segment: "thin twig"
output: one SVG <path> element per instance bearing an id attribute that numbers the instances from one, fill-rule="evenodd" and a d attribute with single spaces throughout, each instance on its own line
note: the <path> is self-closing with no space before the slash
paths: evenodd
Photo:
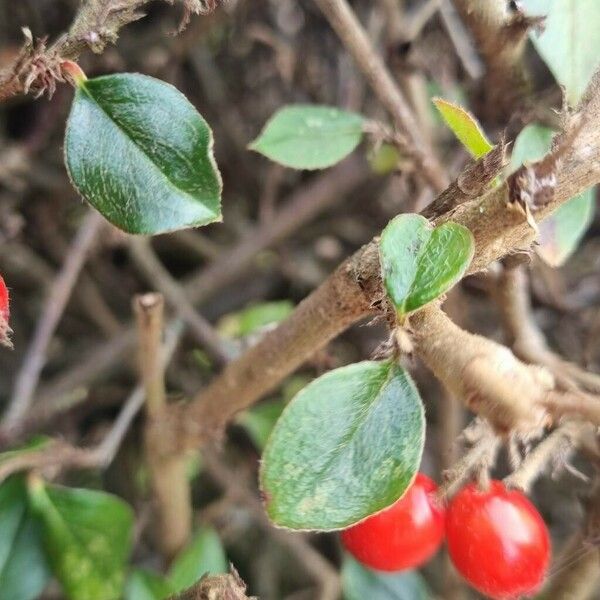
<path id="1" fill-rule="evenodd" d="M 147 420 L 145 431 L 145 454 L 150 474 L 158 516 L 158 543 L 164 555 L 170 559 L 185 546 L 191 533 L 192 519 L 191 493 L 187 473 L 187 456 L 183 453 L 167 455 L 164 451 L 164 446 L 171 447 L 171 442 L 168 438 L 171 432 L 165 429 L 167 406 L 164 376 L 165 367 L 161 357 L 161 350 L 164 320 L 164 300 L 161 294 L 152 293 L 134 297 L 133 305 L 137 323 L 139 340 L 139 359 L 140 378 L 144 389 Z"/>
<path id="2" fill-rule="evenodd" d="M 69 299 L 89 251 L 97 237 L 104 222 L 103 217 L 95 211 L 90 211 L 86 216 L 77 233 L 70 247 L 62 268 L 52 286 L 32 339 L 23 359 L 23 365 L 16 378 L 13 393 L 7 410 L 5 414 L 3 426 L 9 428 L 19 422 L 27 412 L 33 401 L 33 396 L 46 359 L 47 349 Z"/>
<path id="3" fill-rule="evenodd" d="M 373 47 L 364 29 L 346 0 L 314 0 L 325 15 L 380 100 L 392 117 L 397 128 L 406 135 L 410 143 L 410 152 L 429 184 L 438 192 L 444 189 L 448 182 L 446 173 L 436 157 L 434 152 L 422 136 L 409 104 L 395 83 L 384 63 Z"/>
<path id="4" fill-rule="evenodd" d="M 133 238 L 130 244 L 131 256 L 136 264 L 144 274 L 150 284 L 155 286 L 165 297 L 187 324 L 199 343 L 220 366 L 224 365 L 232 357 L 232 353 L 208 321 L 197 312 L 187 297 L 184 290 L 161 263 L 147 239 L 142 238 Z"/>

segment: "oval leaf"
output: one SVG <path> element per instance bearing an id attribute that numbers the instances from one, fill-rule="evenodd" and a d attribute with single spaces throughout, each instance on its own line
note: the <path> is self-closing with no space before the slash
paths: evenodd
<path id="1" fill-rule="evenodd" d="M 494 146 L 489 142 L 476 118 L 469 112 L 459 106 L 441 98 L 435 98 L 432 100 L 448 126 L 453 132 L 458 139 L 474 158 L 479 159 L 488 153 Z"/>
<path id="2" fill-rule="evenodd" d="M 44 541 L 53 572 L 61 583 L 70 600 L 90 600 L 94 599 L 117 600 L 122 597 L 125 567 L 131 549 L 133 521 L 133 515 L 129 506 L 121 500 L 104 492 L 47 485 L 36 479 L 31 483 L 29 491 L 31 503 L 42 524 Z"/>
<path id="3" fill-rule="evenodd" d="M 339 162 L 353 151 L 362 140 L 364 118 L 357 114 L 331 107 L 314 105 L 295 105 L 282 108 L 268 121 L 260 135 L 249 147 L 276 162 L 295 169 L 305 169 L 310 170 L 326 168 Z"/>
<path id="4" fill-rule="evenodd" d="M 342 586 L 345 600 L 430 600 L 432 595 L 423 577 L 416 571 L 411 571 L 396 573 L 386 573 L 373 571 L 364 567 L 350 556 L 345 556 L 342 568 Z"/>
<path id="5" fill-rule="evenodd" d="M 366 361 L 334 370 L 313 381 L 298 394 L 286 408 L 276 425 L 263 454 L 260 478 L 268 516 L 278 525 L 294 529 L 330 530 L 347 527 L 390 505 L 403 495 L 412 482 L 419 466 L 424 442 L 424 412 L 417 389 L 407 373 L 395 363 Z"/>
<path id="6" fill-rule="evenodd" d="M 170 570 L 168 580 L 174 591 L 178 592 L 193 585 L 206 573 L 215 574 L 228 572 L 228 562 L 219 537 L 212 528 L 204 527 L 195 537 L 192 541 L 175 559 Z"/>
<path id="7" fill-rule="evenodd" d="M 600 3 L 596 0 L 523 0 L 523 7 L 532 15 L 546 15 L 542 34 L 532 32 L 531 36 L 532 42 L 558 82 L 565 88 L 567 98 L 572 105 L 576 104 L 581 97 L 600 62 Z"/>
<path id="8" fill-rule="evenodd" d="M 423 216 L 411 214 L 395 216 L 382 232 L 380 243 L 380 258 L 385 288 L 399 315 L 403 316 L 421 307 L 448 291 L 465 273 L 472 259 L 474 252 L 474 244 L 473 237 L 469 230 L 463 226 L 449 222 L 435 228 Z"/>
<path id="9" fill-rule="evenodd" d="M 39 597 L 51 575 L 43 551 L 38 523 L 34 520 L 27 505 L 27 495 L 26 488 L 21 477 L 12 477 L 0 485 L 0 597 L 4 600 L 33 600 Z"/>
<path id="10" fill-rule="evenodd" d="M 537 254 L 549 265 L 555 267 L 563 265 L 577 248 L 582 238 L 592 222 L 595 206 L 595 193 L 593 188 L 571 199 L 539 224 L 539 244 L 536 248 Z M 516 139 L 511 159 L 511 169 L 515 169 L 525 162 L 539 160 L 550 150 L 554 133 L 550 128 L 539 125 L 533 124 L 525 127 Z"/>
<path id="11" fill-rule="evenodd" d="M 221 219 L 220 204 L 221 178 L 212 154 L 213 138 L 209 126 L 186 98 L 173 86 L 150 77 L 138 74 L 117 74 L 81 81 L 75 95 L 65 134 L 65 162 L 72 182 L 81 195 L 109 221 L 126 232 L 138 234 L 154 234 L 207 224 Z"/>

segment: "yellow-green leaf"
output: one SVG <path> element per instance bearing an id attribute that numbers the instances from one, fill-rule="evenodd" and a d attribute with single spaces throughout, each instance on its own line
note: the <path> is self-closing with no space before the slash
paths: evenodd
<path id="1" fill-rule="evenodd" d="M 432 100 L 448 126 L 453 132 L 458 139 L 474 158 L 478 159 L 487 154 L 494 147 L 487 138 L 476 118 L 469 112 L 460 106 L 440 98 L 435 98 Z"/>

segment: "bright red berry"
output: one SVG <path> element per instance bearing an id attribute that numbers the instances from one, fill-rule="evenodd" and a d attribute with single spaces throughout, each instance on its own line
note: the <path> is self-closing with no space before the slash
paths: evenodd
<path id="1" fill-rule="evenodd" d="M 341 539 L 344 546 L 357 560 L 371 568 L 384 571 L 394 571 L 418 567 L 434 555 L 440 546 L 444 536 L 444 509 L 433 496 L 438 486 L 428 477 L 419 473 L 412 485 L 401 499 L 391 506 L 342 532 Z"/>
<path id="2" fill-rule="evenodd" d="M 9 318 L 9 293 L 4 280 L 0 274 L 0 317 L 4 319 L 7 323 Z"/>
<path id="3" fill-rule="evenodd" d="M 447 510 L 446 523 L 447 544 L 450 556 L 458 571 L 474 588 L 496 600 L 511 599 L 536 592 L 542 583 L 550 560 L 550 542 L 547 528 L 541 516 L 531 502 L 520 492 L 508 489 L 499 481 L 492 481 L 488 490 L 482 491 L 473 484 L 469 484 L 454 497 Z"/>
<path id="4" fill-rule="evenodd" d="M 0 344 L 11 346 L 10 341 L 8 336 L 10 331 L 8 322 L 10 313 L 9 310 L 9 292 L 1 275 L 0 278 Z"/>

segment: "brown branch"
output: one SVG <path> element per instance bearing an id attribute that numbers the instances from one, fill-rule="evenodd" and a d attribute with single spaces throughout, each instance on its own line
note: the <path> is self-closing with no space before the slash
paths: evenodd
<path id="1" fill-rule="evenodd" d="M 438 192 L 443 190 L 447 185 L 447 177 L 433 150 L 422 136 L 409 104 L 395 83 L 384 63 L 373 47 L 364 29 L 346 0 L 314 0 L 327 18 L 383 105 L 391 116 L 397 129 L 406 135 L 410 143 L 409 150 L 427 182 Z"/>
<path id="2" fill-rule="evenodd" d="M 62 268 L 52 285 L 49 295 L 39 319 L 32 339 L 23 359 L 23 365 L 17 375 L 12 396 L 4 418 L 3 426 L 9 429 L 20 421 L 27 412 L 33 401 L 33 396 L 46 359 L 47 349 L 69 299 L 88 254 L 102 227 L 104 220 L 97 211 L 90 211 L 83 221 L 68 251 Z"/>
<path id="3" fill-rule="evenodd" d="M 164 378 L 164 363 L 161 358 L 164 300 L 160 294 L 147 294 L 134 298 L 133 304 L 138 326 L 139 338 L 140 377 L 144 388 L 147 419 L 145 433 L 145 452 L 154 494 L 158 516 L 157 536 L 160 547 L 164 555 L 170 559 L 185 546 L 191 533 L 192 521 L 191 496 L 186 468 L 186 454 L 172 454 L 166 455 L 163 449 L 168 443 L 169 432 L 163 428 L 164 418 L 167 408 Z"/>
<path id="4" fill-rule="evenodd" d="M 38 96 L 46 92 L 51 96 L 56 87 L 56 82 L 65 81 L 62 69 L 62 60 L 76 60 L 84 50 L 89 49 L 96 53 L 101 53 L 107 45 L 116 42 L 121 28 L 145 16 L 141 9 L 151 0 L 85 0 L 75 17 L 68 32 L 59 37 L 53 45 L 47 47 L 45 39 L 34 41 L 29 30 L 24 28 L 26 41 L 19 55 L 12 65 L 0 72 L 0 103 L 14 96 L 32 91 Z M 219 3 L 215 0 L 182 0 L 184 7 L 184 14 L 179 30 L 185 27 L 191 14 L 207 14 L 215 9 Z M 172 4 L 175 0 L 165 0 Z"/>
<path id="5" fill-rule="evenodd" d="M 192 445 L 202 443 L 205 434 L 220 430 L 236 412 L 249 406 L 274 387 L 309 356 L 350 325 L 371 314 L 382 305 L 384 294 L 381 286 L 377 239 L 356 253 L 338 268 L 332 276 L 299 305 L 296 311 L 258 344 L 232 363 L 178 416 L 173 415 L 173 425 L 177 430 L 188 429 L 187 435 L 173 436 Z M 507 182 L 492 189 L 481 198 L 463 203 L 448 213 L 438 216 L 435 223 L 451 220 L 467 226 L 474 235 L 476 251 L 469 273 L 480 271 L 496 260 L 518 249 L 528 248 L 536 234 L 525 214 L 511 206 L 509 191 L 512 181 Z M 576 117 L 586 122 L 586 128 L 578 128 L 578 135 L 569 137 L 567 147 L 556 146 L 564 154 L 556 166 L 557 186 L 551 199 L 536 212 L 536 218 L 544 218 L 564 202 L 600 180 L 600 145 L 597 140 L 600 129 L 600 75 L 596 75 Z M 538 423 L 544 416 L 543 409 L 532 411 L 517 396 L 515 389 L 520 388 L 532 404 L 540 402 L 553 385 L 552 377 L 542 369 L 522 364 L 507 349 L 479 337 L 478 344 L 503 371 L 507 368 L 505 360 L 514 368 L 514 389 L 497 373 L 490 373 L 485 361 L 472 354 L 474 361 L 470 366 L 473 387 L 482 375 L 490 376 L 496 387 L 490 394 L 498 400 L 508 399 L 494 415 L 494 422 L 501 428 Z M 422 341 L 417 350 L 428 356 L 428 362 L 442 379 L 455 380 L 468 363 L 460 358 L 463 350 L 470 352 L 473 337 L 457 328 L 435 307 L 430 307 L 414 316 L 412 322 Z M 445 351 L 436 350 L 433 340 L 441 334 L 446 340 Z M 448 372 L 445 366 L 448 357 L 461 370 Z M 490 415 L 494 412 L 490 400 L 480 405 Z M 464 388 L 459 382 L 457 395 L 478 390 Z M 471 400 L 481 401 L 483 396 L 471 393 Z M 455 342 L 465 337 L 466 348 Z"/>
<path id="6" fill-rule="evenodd" d="M 188 279 L 183 285 L 187 297 L 193 304 L 202 304 L 251 268 L 260 252 L 277 244 L 288 237 L 329 208 L 339 203 L 368 178 L 369 173 L 365 160 L 355 155 L 327 172 L 314 178 L 282 202 L 282 207 L 271 222 L 251 228 L 237 244 L 228 250 L 221 252 L 216 260 Z M 42 391 L 39 397 L 39 402 L 53 402 L 94 379 L 115 365 L 132 347 L 135 342 L 135 329 L 128 326 L 123 332 L 100 346 L 80 363 Z M 7 432 L 1 432 L 5 437 Z"/>
<path id="7" fill-rule="evenodd" d="M 533 316 L 531 308 L 527 274 L 523 265 L 514 265 L 506 264 L 492 288 L 492 293 L 501 315 L 506 330 L 510 336 L 511 346 L 516 355 L 528 363 L 542 365 L 548 368 L 556 378 L 559 385 L 566 390 L 575 390 L 579 387 L 593 393 L 600 393 L 600 375 L 589 372 L 575 364 L 563 359 L 551 351 Z"/>
<path id="8" fill-rule="evenodd" d="M 477 47 L 486 65 L 486 70 L 483 87 L 486 117 L 504 122 L 509 118 L 528 91 L 529 81 L 522 59 L 526 45 L 528 31 L 532 27 L 540 24 L 543 20 L 538 17 L 528 17 L 519 10 L 511 9 L 507 0 L 453 0 L 456 8 L 473 35 Z"/>
<path id="9" fill-rule="evenodd" d="M 257 600 L 246 595 L 246 585 L 232 566 L 230 574 L 216 575 L 205 575 L 195 584 L 191 587 L 168 598 L 168 600 Z"/>

